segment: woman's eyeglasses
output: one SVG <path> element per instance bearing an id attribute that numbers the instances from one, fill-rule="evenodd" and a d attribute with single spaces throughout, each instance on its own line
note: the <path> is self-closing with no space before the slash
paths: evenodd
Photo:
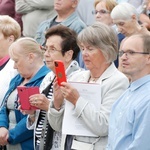
<path id="1" fill-rule="evenodd" d="M 43 52 L 47 52 L 48 54 L 52 54 L 56 52 L 57 51 L 57 52 L 61 52 L 63 50 L 58 50 L 57 49 L 53 47 L 54 48 L 49 48 L 42 46 L 39 47 L 41 48 Z"/>
<path id="2" fill-rule="evenodd" d="M 111 13 L 107 10 L 102 9 L 98 11 L 99 10 L 96 10 L 92 11 L 92 14 L 102 14 L 100 15 Z"/>

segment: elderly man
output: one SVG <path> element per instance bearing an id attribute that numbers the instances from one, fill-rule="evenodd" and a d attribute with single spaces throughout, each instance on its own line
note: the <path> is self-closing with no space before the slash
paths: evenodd
<path id="1" fill-rule="evenodd" d="M 149 140 L 150 136 L 149 127 L 150 129 L 150 116 L 149 118 L 150 110 L 150 35 L 144 34 L 139 35 L 135 35 L 131 36 L 125 40 L 121 48 L 123 48 L 119 52 L 120 59 L 120 63 L 122 67 L 123 72 L 128 75 L 131 80 L 131 84 L 124 94 L 114 103 L 110 117 L 109 128 L 109 136 L 107 150 L 125 150 L 125 149 L 129 150 L 133 149 L 138 150 L 149 150 L 150 148 Z"/>
<path id="2" fill-rule="evenodd" d="M 75 11 L 78 4 L 79 0 L 54 0 L 54 9 L 56 10 L 57 14 L 56 16 L 50 19 L 45 21 L 40 24 L 36 33 L 36 37 L 35 38 L 39 44 L 40 43 L 41 45 L 45 45 L 45 34 L 46 30 L 55 25 L 61 24 L 68 27 L 72 29 L 77 33 L 79 33 L 82 29 L 86 27 L 85 23 L 79 18 Z M 80 53 L 77 59 L 81 67 L 85 67 L 84 66 L 81 55 Z"/>

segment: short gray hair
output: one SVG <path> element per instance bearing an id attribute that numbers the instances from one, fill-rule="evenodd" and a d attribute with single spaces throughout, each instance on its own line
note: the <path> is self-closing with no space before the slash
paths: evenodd
<path id="1" fill-rule="evenodd" d="M 138 20 L 139 16 L 139 15 L 135 7 L 132 5 L 126 2 L 122 2 L 124 3 L 120 3 L 116 6 L 114 8 L 111 13 L 111 17 L 114 21 L 114 19 L 127 20 L 131 19 L 132 16 L 135 15 L 137 20 Z"/>
<path id="2" fill-rule="evenodd" d="M 78 36 L 78 43 L 80 47 L 80 43 L 86 44 L 100 49 L 107 61 L 107 63 L 114 62 L 112 61 L 116 60 L 118 52 L 118 39 L 116 34 L 113 29 L 105 24 L 104 24 L 100 22 L 95 22 L 93 25 L 89 26 L 81 31 Z"/>

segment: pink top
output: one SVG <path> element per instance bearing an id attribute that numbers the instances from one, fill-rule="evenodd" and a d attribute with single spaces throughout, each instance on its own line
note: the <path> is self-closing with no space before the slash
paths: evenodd
<path id="1" fill-rule="evenodd" d="M 10 57 L 8 55 L 6 56 L 1 59 L 0 60 L 0 66 L 2 66 L 4 64 L 8 61 Z"/>

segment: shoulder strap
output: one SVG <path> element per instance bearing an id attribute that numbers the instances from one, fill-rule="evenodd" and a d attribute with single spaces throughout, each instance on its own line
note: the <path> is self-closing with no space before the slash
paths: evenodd
<path id="1" fill-rule="evenodd" d="M 40 139 L 40 143 L 39 150 L 44 150 L 44 145 L 45 133 L 47 122 L 47 113 L 44 120 L 44 122 L 42 130 L 41 138 Z"/>
<path id="2" fill-rule="evenodd" d="M 46 138 L 45 149 L 44 146 L 45 135 L 47 123 L 48 121 L 47 114 L 46 115 L 44 121 L 44 122 L 42 130 L 42 134 L 40 139 L 40 143 L 39 150 L 46 150 L 47 144 L 50 146 L 52 146 L 53 135 L 53 130 L 50 126 L 48 122 L 48 126 L 48 130 L 46 136 Z M 56 77 L 54 77 L 54 79 L 52 81 L 42 92 L 45 96 L 47 96 L 49 92 L 49 90 L 51 87 Z M 47 141 L 49 134 L 50 134 L 50 138 L 49 136 L 50 141 L 49 142 L 51 143 L 47 143 Z M 48 133 L 49 131 L 50 133 Z M 52 139 L 50 139 L 51 137 Z"/>
<path id="3" fill-rule="evenodd" d="M 44 150 L 50 150 L 52 148 L 53 140 L 53 133 L 54 131 L 48 122 L 48 128 L 47 132 L 45 145 Z"/>

